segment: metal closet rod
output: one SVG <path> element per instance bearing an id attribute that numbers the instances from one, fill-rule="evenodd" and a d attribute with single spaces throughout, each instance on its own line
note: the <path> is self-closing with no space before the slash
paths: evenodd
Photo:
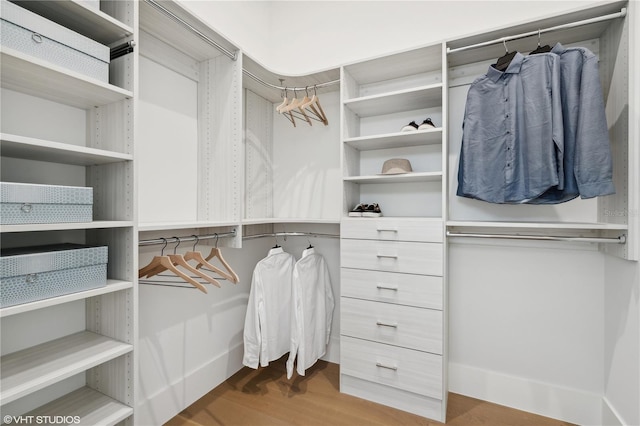
<path id="1" fill-rule="evenodd" d="M 306 232 L 274 232 L 272 233 L 267 233 L 251 235 L 243 236 L 242 239 L 253 239 L 269 237 L 283 237 L 296 236 L 317 237 L 340 238 L 340 235 L 320 233 Z"/>
<path id="2" fill-rule="evenodd" d="M 530 240 L 553 241 L 579 242 L 596 243 L 626 244 L 626 235 L 624 234 L 614 238 L 598 237 L 581 237 L 559 236 L 548 236 L 526 235 L 487 234 L 469 233 L 458 233 L 447 231 L 447 237 L 487 238 L 492 239 L 511 239 Z"/>
<path id="3" fill-rule="evenodd" d="M 155 239 L 144 240 L 140 240 L 138 244 L 140 246 L 158 245 L 168 243 L 172 243 L 194 241 L 200 241 L 212 239 L 222 238 L 226 238 L 235 237 L 237 233 L 235 229 L 231 230 L 233 231 L 227 232 L 217 233 L 204 235 L 200 235 L 194 236 L 195 235 L 177 237 L 173 236 L 172 237 Z"/>
<path id="4" fill-rule="evenodd" d="M 217 49 L 232 60 L 237 60 L 237 51 L 233 52 L 229 50 L 197 29 L 187 22 L 160 4 L 155 0 L 144 0 L 148 3 L 171 19 L 187 28 L 203 40 Z M 264 85 L 275 89 L 284 90 L 305 90 L 305 87 L 285 87 L 274 85 L 263 80 L 245 69 L 242 72 Z M 340 79 L 314 85 L 309 87 L 314 87 L 319 88 L 339 83 Z"/>
<path id="5" fill-rule="evenodd" d="M 564 24 L 544 29 L 537 30 L 519 34 L 518 35 L 508 36 L 496 39 L 467 46 L 452 49 L 447 47 L 447 52 L 448 54 L 486 46 L 505 42 L 524 38 L 544 33 L 581 26 L 598 22 L 620 18 L 626 16 L 627 12 L 627 8 L 623 8 L 618 12 L 614 13 L 571 23 Z"/>

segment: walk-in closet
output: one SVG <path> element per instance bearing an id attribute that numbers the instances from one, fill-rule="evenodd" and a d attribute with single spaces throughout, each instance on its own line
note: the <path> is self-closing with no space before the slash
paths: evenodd
<path id="1" fill-rule="evenodd" d="M 167 425 L 346 424 L 492 424 L 503 419 L 522 425 L 639 425 L 640 413 L 640 7 L 635 1 L 475 2 L 316 1 L 96 0 L 0 0 L 1 108 L 0 405 L 4 424 Z"/>

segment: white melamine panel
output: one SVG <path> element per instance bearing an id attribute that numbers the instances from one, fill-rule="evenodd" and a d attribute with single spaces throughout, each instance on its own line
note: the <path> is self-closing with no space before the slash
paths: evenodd
<path id="1" fill-rule="evenodd" d="M 197 219 L 198 110 L 197 84 L 191 80 L 141 56 L 140 58 L 140 91 L 137 149 L 139 209 L 138 216 L 140 222 L 184 221 Z"/>
<path id="2" fill-rule="evenodd" d="M 423 182 L 438 181 L 442 179 L 442 172 L 411 172 L 411 173 L 391 175 L 369 175 L 345 177 L 344 181 L 362 184 L 375 184 L 398 183 L 410 183 Z"/>
<path id="3" fill-rule="evenodd" d="M 339 95 L 337 91 L 319 95 L 321 104 L 330 124 L 325 126 L 321 123 L 313 121 L 313 126 L 296 119 L 296 128 L 284 117 L 277 113 L 273 113 L 273 163 L 273 199 L 274 217 L 279 218 L 310 218 L 339 220 L 341 216 L 341 185 L 340 154 Z"/>
<path id="4" fill-rule="evenodd" d="M 341 335 L 349 336 L 432 353 L 441 355 L 443 348 L 443 311 L 357 299 L 343 297 L 341 301 Z"/>
<path id="5" fill-rule="evenodd" d="M 3 156 L 1 160 L 1 167 L 0 173 L 2 181 L 11 182 L 41 184 L 57 185 L 80 186 L 86 186 L 86 168 L 81 166 L 76 166 L 49 162 L 28 160 Z"/>
<path id="6" fill-rule="evenodd" d="M 344 140 L 344 143 L 349 145 L 360 151 L 393 148 L 400 146 L 411 146 L 437 144 L 442 144 L 442 128 L 432 128 L 434 129 L 421 130 L 406 132 L 397 132 L 367 136 L 352 137 Z"/>
<path id="7" fill-rule="evenodd" d="M 341 354 L 340 372 L 343 377 L 347 375 L 437 399 L 443 399 L 442 382 L 442 357 L 438 355 L 351 338 L 344 336 L 341 339 Z"/>
<path id="8" fill-rule="evenodd" d="M 72 335 L 4 356 L 2 358 L 2 378 L 3 382 L 2 395 L 3 403 L 7 403 L 78 373 L 122 355 L 133 350 L 131 345 L 120 342 L 89 332 L 81 332 Z"/>
<path id="9" fill-rule="evenodd" d="M 378 218 L 344 218 L 342 222 L 341 233 L 341 238 L 398 241 L 431 242 L 443 242 L 444 238 L 443 231 L 443 223 L 441 220 L 410 218 L 393 218 L 382 217 Z"/>
<path id="10" fill-rule="evenodd" d="M 359 153 L 359 175 L 350 174 L 351 177 L 360 176 L 377 176 L 386 178 L 415 176 L 416 173 L 425 173 L 442 172 L 442 145 L 425 145 L 421 146 L 413 146 L 405 147 L 401 146 L 387 149 L 363 151 Z M 381 175 L 386 161 L 395 158 L 407 159 L 410 162 L 412 173 L 396 175 Z"/>
<path id="11" fill-rule="evenodd" d="M 442 84 L 438 83 L 419 87 L 399 90 L 387 93 L 372 95 L 348 100 L 344 102 L 344 106 L 360 117 L 369 117 L 401 112 L 428 108 L 438 106 L 442 101 Z"/>
<path id="12" fill-rule="evenodd" d="M 411 110 L 391 111 L 387 114 L 361 118 L 350 128 L 350 132 L 345 134 L 346 137 L 371 136 L 386 135 L 384 134 L 399 132 L 413 120 L 419 126 L 426 118 L 430 118 L 437 128 L 442 128 L 443 121 L 442 106 L 439 102 L 438 104 L 427 108 L 422 108 Z M 420 134 L 425 130 L 411 130 L 403 133 L 411 134 L 415 133 Z M 387 148 L 405 146 L 400 139 L 396 144 Z M 429 132 L 437 129 L 428 127 Z M 350 110 L 345 109 L 345 113 Z"/>
<path id="13" fill-rule="evenodd" d="M 342 267 L 362 269 L 370 269 L 382 271 L 442 276 L 443 272 L 443 251 L 442 244 L 434 243 L 403 242 L 361 240 L 341 239 Z"/>
<path id="14" fill-rule="evenodd" d="M 342 268 L 340 282 L 341 296 L 346 297 L 364 299 L 368 300 L 434 309 L 443 309 L 443 277 L 426 276 L 420 275 Z"/>

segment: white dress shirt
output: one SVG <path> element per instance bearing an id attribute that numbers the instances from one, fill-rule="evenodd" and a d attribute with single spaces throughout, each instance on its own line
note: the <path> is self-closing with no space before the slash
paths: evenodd
<path id="1" fill-rule="evenodd" d="M 258 365 L 267 366 L 269 362 L 277 359 L 289 351 L 290 346 L 292 277 L 295 260 L 294 256 L 283 251 L 281 247 L 270 249 L 267 257 L 258 262 L 254 270 L 245 321 L 244 332 L 244 350 L 243 365 L 256 369 Z"/>
<path id="2" fill-rule="evenodd" d="M 325 354 L 329 339 L 334 305 L 334 301 L 328 268 L 323 257 L 315 252 L 312 247 L 304 251 L 302 257 L 295 265 L 293 272 L 293 280 L 291 332 L 291 341 L 289 357 L 286 364 L 287 370 L 287 378 L 292 378 L 294 361 L 297 354 L 296 370 L 301 376 L 305 376 L 305 370 L 312 366 L 317 360 Z"/>

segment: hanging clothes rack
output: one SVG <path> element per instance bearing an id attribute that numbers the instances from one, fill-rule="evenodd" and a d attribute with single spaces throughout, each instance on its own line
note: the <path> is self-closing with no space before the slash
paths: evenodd
<path id="1" fill-rule="evenodd" d="M 197 29 L 187 22 L 163 6 L 157 0 L 145 0 L 145 2 L 149 4 L 162 13 L 174 21 L 182 25 L 203 40 L 217 49 L 225 55 L 234 61 L 236 61 L 238 57 L 237 51 L 234 52 L 229 50 Z M 265 86 L 280 90 L 305 90 L 305 87 L 287 87 L 279 86 L 269 83 L 247 70 L 243 68 L 243 73 L 257 81 Z M 307 88 L 311 87 L 320 88 L 336 84 L 339 84 L 340 80 L 339 79 L 326 82 L 307 86 Z"/>
<path id="2" fill-rule="evenodd" d="M 550 32 L 567 29 L 609 20 L 625 17 L 627 13 L 627 8 L 623 8 L 618 12 L 602 16 L 560 25 L 543 29 L 540 29 L 532 31 L 511 36 L 504 37 L 484 42 L 474 44 L 457 48 L 447 48 L 447 54 L 449 54 L 477 48 L 524 38 Z"/>
<path id="3" fill-rule="evenodd" d="M 179 243 L 193 241 L 201 241 L 211 239 L 226 238 L 230 238 L 235 237 L 237 233 L 235 229 L 228 232 L 208 234 L 206 235 L 201 235 L 193 236 L 195 235 L 186 236 L 162 238 L 145 240 L 140 240 L 138 244 L 140 246 L 159 245 L 163 245 L 166 243 Z"/>
<path id="4" fill-rule="evenodd" d="M 626 234 L 611 238 L 603 237 L 583 237 L 561 236 L 550 236 L 528 235 L 489 234 L 469 233 L 460 233 L 447 231 L 447 237 L 483 238 L 496 239 L 505 239 L 528 240 L 551 241 L 578 242 L 595 243 L 626 244 Z"/>
<path id="5" fill-rule="evenodd" d="M 243 240 L 247 240 L 260 238 L 273 237 L 294 237 L 298 236 L 315 237 L 340 238 L 340 236 L 335 234 L 318 233 L 310 232 L 274 232 L 270 233 L 265 233 L 252 235 L 242 236 Z"/>

